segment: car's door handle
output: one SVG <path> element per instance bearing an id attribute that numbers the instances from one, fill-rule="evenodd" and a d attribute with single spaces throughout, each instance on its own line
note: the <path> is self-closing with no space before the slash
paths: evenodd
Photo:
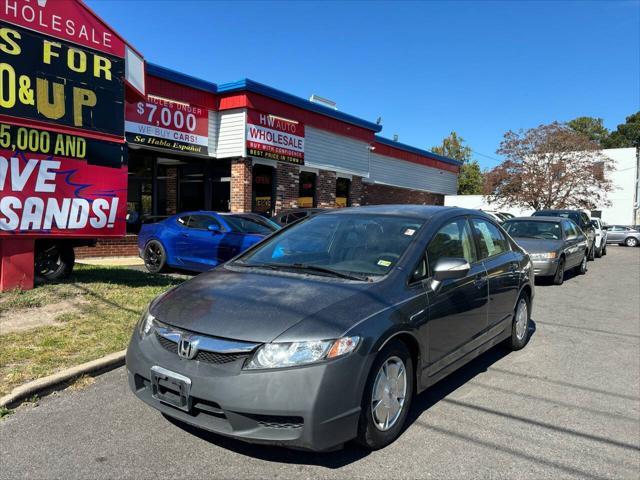
<path id="1" fill-rule="evenodd" d="M 182 233 L 182 235 L 181 233 L 182 237 L 189 237 L 189 234 L 187 233 Z"/>
<path id="2" fill-rule="evenodd" d="M 516 262 L 511 262 L 509 266 L 509 270 L 510 272 L 514 272 L 518 270 L 519 264 Z"/>

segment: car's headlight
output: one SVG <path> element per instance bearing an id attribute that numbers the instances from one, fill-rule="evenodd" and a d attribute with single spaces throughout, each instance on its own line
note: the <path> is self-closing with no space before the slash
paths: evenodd
<path id="1" fill-rule="evenodd" d="M 245 367 L 247 369 L 255 369 L 278 368 L 302 365 L 342 356 L 354 351 L 360 341 L 360 337 L 356 336 L 344 337 L 335 340 L 274 343 L 265 344 L 258 349 L 250 361 Z"/>
<path id="2" fill-rule="evenodd" d="M 138 332 L 140 337 L 144 338 L 152 332 L 156 325 L 155 317 L 149 313 L 148 309 L 144 311 L 138 324 Z"/>
<path id="3" fill-rule="evenodd" d="M 543 253 L 531 253 L 529 254 L 531 259 L 534 260 L 548 260 L 556 258 L 556 252 L 547 252 Z"/>

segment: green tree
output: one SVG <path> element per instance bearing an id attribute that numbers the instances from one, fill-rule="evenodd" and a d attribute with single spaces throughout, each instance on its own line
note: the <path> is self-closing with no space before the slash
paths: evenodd
<path id="1" fill-rule="evenodd" d="M 629 148 L 631 147 L 640 148 L 640 111 L 627 117 L 625 123 L 618 125 L 615 131 L 612 131 L 611 133 L 604 143 L 604 148 Z"/>
<path id="2" fill-rule="evenodd" d="M 458 178 L 458 189 L 457 193 L 461 195 L 483 194 L 483 177 L 478 162 L 472 159 L 472 149 L 468 146 L 464 144 L 464 139 L 458 135 L 454 130 L 449 136 L 444 138 L 441 145 L 435 146 L 431 149 L 434 153 L 458 160 L 463 162 Z"/>
<path id="3" fill-rule="evenodd" d="M 603 147 L 608 139 L 610 134 L 607 128 L 603 124 L 603 119 L 591 117 L 582 116 L 567 122 L 568 127 L 576 132 L 584 135 L 592 141 L 596 142 Z"/>

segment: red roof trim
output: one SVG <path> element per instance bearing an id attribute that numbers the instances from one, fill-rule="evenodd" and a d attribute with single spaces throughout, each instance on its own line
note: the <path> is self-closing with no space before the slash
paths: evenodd
<path id="1" fill-rule="evenodd" d="M 436 168 L 454 173 L 459 173 L 459 166 L 449 164 L 436 159 L 419 155 L 405 150 L 397 149 L 379 142 L 374 142 L 375 154 L 386 156 L 414 163 Z"/>

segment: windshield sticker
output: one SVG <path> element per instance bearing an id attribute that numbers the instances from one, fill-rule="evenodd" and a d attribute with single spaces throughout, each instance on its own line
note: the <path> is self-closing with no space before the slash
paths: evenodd
<path id="1" fill-rule="evenodd" d="M 388 267 L 390 266 L 392 262 L 387 260 L 380 259 L 379 261 L 378 259 L 377 265 L 381 266 Z"/>
<path id="2" fill-rule="evenodd" d="M 415 234 L 416 230 L 411 228 L 408 228 L 404 231 L 404 235 L 411 236 L 413 236 Z"/>

